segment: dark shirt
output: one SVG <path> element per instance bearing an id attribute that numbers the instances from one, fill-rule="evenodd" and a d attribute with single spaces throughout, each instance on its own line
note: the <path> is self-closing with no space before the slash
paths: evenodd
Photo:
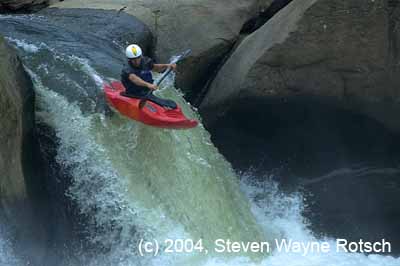
<path id="1" fill-rule="evenodd" d="M 126 89 L 126 93 L 135 96 L 143 96 L 147 95 L 150 90 L 147 87 L 139 86 L 132 82 L 129 78 L 129 74 L 134 74 L 139 77 L 146 82 L 153 83 L 153 79 L 152 77 L 151 70 L 153 69 L 154 63 L 152 59 L 148 57 L 143 56 L 141 62 L 140 66 L 138 67 L 133 66 L 129 61 L 127 62 L 122 70 L 121 77 L 121 81 Z"/>

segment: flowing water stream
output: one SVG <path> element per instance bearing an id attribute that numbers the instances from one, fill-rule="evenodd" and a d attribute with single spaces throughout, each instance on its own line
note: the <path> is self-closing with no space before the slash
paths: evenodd
<path id="1" fill-rule="evenodd" d="M 236 176 L 230 165 L 211 143 L 209 134 L 202 125 L 192 130 L 176 131 L 152 128 L 104 111 L 105 102 L 102 92 L 102 81 L 118 77 L 123 61 L 123 43 L 115 40 L 100 44 L 91 42 L 96 37 L 94 32 L 92 38 L 54 26 L 45 16 L 0 16 L 0 32 L 17 48 L 27 70 L 33 80 L 37 97 L 37 121 L 48 125 L 54 129 L 58 142 L 56 162 L 72 177 L 72 183 L 67 192 L 68 197 L 75 202 L 80 213 L 89 219 L 84 224 L 88 242 L 96 249 L 86 254 L 84 249 L 75 259 L 61 258 L 58 265 L 260 265 L 348 266 L 374 265 L 391 266 L 400 265 L 400 260 L 389 256 L 329 252 L 304 255 L 294 252 L 280 252 L 275 249 L 269 253 L 217 253 L 212 249 L 215 239 L 230 239 L 234 241 L 269 241 L 285 238 L 300 241 L 327 241 L 333 244 L 333 240 L 315 238 L 307 228 L 307 221 L 302 217 L 303 201 L 300 193 L 288 194 L 280 192 L 275 182 L 253 183 L 251 173 Z M 137 246 L 142 238 L 146 241 L 155 240 L 162 244 L 167 239 L 202 239 L 204 247 L 210 252 L 171 253 L 162 252 L 156 257 L 149 255 L 141 256 Z M 187 116 L 200 119 L 198 115 L 184 99 L 178 89 L 173 87 L 173 76 L 164 83 L 159 95 L 176 100 Z M 18 251 L 14 252 L 7 241 L 8 235 L 0 232 L 0 265 L 25 265 L 18 260 Z"/>

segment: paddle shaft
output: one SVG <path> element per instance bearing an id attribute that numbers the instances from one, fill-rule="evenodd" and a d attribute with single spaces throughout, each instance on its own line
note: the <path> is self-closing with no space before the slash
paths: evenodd
<path id="1" fill-rule="evenodd" d="M 180 55 L 173 59 L 173 60 L 169 63 L 174 64 L 186 57 L 190 54 L 191 50 L 187 50 Z M 156 82 L 156 85 L 159 86 L 166 77 L 171 73 L 173 69 L 170 66 L 163 74 L 160 79 L 159 78 Z M 147 101 L 146 97 L 145 99 L 141 99 L 139 103 L 139 109 L 142 109 L 145 105 Z M 145 97 L 149 96 L 153 91 L 154 90 L 150 90 Z"/>
<path id="2" fill-rule="evenodd" d="M 164 73 L 162 77 L 158 80 L 157 80 L 155 84 L 158 86 L 159 86 L 164 79 L 171 73 L 172 69 L 170 66 Z M 153 90 L 151 90 L 146 94 L 145 98 L 146 97 L 146 98 L 140 100 L 139 105 L 139 109 L 142 109 L 145 105 L 147 101 L 147 99 L 146 99 L 151 93 L 152 95 Z"/>
<path id="3" fill-rule="evenodd" d="M 156 85 L 159 86 L 166 77 L 171 73 L 173 69 L 170 67 L 168 67 L 168 68 L 163 74 L 160 79 L 156 81 Z"/>

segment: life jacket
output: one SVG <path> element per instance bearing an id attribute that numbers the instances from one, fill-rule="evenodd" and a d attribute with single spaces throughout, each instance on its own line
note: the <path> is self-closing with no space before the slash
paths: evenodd
<path id="1" fill-rule="evenodd" d="M 125 66 L 122 71 L 121 76 L 121 81 L 126 89 L 126 93 L 131 95 L 140 97 L 141 96 L 147 95 L 150 90 L 147 87 L 139 86 L 132 82 L 129 78 L 129 74 L 134 74 L 143 80 L 150 83 L 154 82 L 151 71 L 153 67 L 153 60 L 147 57 L 142 57 L 141 63 L 139 67 L 134 67 L 129 61 Z"/>
<path id="2" fill-rule="evenodd" d="M 138 76 L 143 80 L 147 82 L 152 83 L 154 82 L 151 71 L 149 70 L 142 70 Z"/>

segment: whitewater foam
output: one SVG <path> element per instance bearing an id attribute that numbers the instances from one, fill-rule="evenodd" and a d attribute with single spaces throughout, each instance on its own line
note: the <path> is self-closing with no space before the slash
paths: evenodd
<path id="1" fill-rule="evenodd" d="M 18 266 L 23 265 L 22 261 L 15 255 L 10 237 L 8 232 L 4 225 L 4 221 L 1 221 L 0 224 L 0 265 L 5 266 Z"/>

